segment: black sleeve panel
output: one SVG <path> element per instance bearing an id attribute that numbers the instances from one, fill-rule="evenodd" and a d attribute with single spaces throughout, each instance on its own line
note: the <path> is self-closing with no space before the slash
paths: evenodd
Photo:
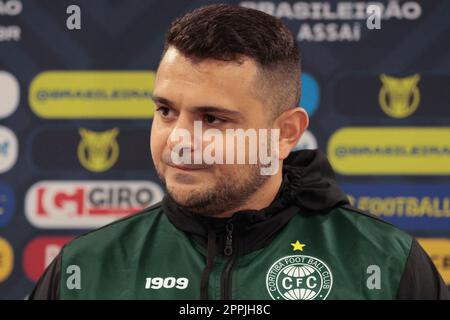
<path id="1" fill-rule="evenodd" d="M 61 262 L 62 256 L 60 252 L 47 268 L 37 283 L 28 300 L 59 300 L 60 294 L 60 288 Z"/>
<path id="2" fill-rule="evenodd" d="M 449 300 L 449 295 L 448 290 L 444 282 L 435 267 L 431 259 L 417 241 L 413 239 L 410 252 L 400 283 L 397 295 L 397 299 L 407 299 L 416 300 L 421 299 L 426 300 L 430 299 L 443 300 Z"/>

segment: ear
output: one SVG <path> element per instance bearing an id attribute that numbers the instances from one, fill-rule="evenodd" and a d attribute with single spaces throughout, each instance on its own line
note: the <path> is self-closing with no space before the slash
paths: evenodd
<path id="1" fill-rule="evenodd" d="M 309 120 L 307 112 L 302 108 L 296 107 L 283 112 L 275 121 L 275 127 L 280 128 L 279 147 L 279 157 L 281 161 L 288 157 L 289 154 L 298 142 L 301 137 L 309 124 Z"/>

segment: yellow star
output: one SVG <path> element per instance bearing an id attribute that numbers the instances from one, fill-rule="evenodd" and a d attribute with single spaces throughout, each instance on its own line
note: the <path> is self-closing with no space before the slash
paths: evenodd
<path id="1" fill-rule="evenodd" d="M 292 248 L 293 246 L 293 251 L 300 250 L 298 251 L 303 251 L 303 246 L 304 248 L 305 244 L 301 244 L 298 240 L 295 243 L 291 243 Z"/>

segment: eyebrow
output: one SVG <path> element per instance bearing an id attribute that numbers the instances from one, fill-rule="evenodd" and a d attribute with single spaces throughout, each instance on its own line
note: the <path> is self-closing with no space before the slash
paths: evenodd
<path id="1" fill-rule="evenodd" d="M 216 106 L 204 105 L 205 106 L 200 106 L 188 107 L 189 111 L 193 112 L 206 113 L 218 113 L 222 115 L 229 116 L 237 116 L 242 115 L 241 112 L 235 110 L 231 110 L 220 106 Z M 152 99 L 156 103 L 164 104 L 172 108 L 177 109 L 175 108 L 174 107 L 174 103 L 168 99 L 163 97 L 153 95 Z"/>

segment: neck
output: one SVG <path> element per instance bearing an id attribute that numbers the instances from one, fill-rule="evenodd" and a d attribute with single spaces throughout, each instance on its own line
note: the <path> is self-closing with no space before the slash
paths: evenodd
<path id="1" fill-rule="evenodd" d="M 271 176 L 261 188 L 249 197 L 247 201 L 243 205 L 228 211 L 226 211 L 214 216 L 220 218 L 228 218 L 232 216 L 235 212 L 245 210 L 259 210 L 263 209 L 267 207 L 272 203 L 276 196 L 281 186 L 282 180 L 282 170 L 278 170 L 277 174 Z"/>

